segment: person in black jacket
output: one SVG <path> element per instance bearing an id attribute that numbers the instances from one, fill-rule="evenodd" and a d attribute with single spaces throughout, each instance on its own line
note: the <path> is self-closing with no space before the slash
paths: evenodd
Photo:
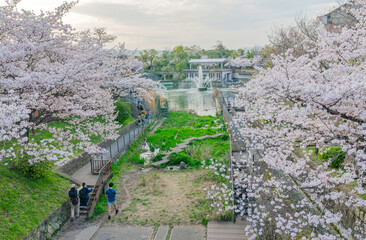
<path id="1" fill-rule="evenodd" d="M 71 188 L 69 191 L 69 197 L 71 209 L 71 221 L 75 220 L 74 219 L 74 215 L 75 211 L 76 208 L 76 217 L 79 217 L 80 215 L 78 192 L 76 188 L 75 189 L 75 184 L 73 184 L 72 183 Z"/>
<path id="2" fill-rule="evenodd" d="M 89 197 L 89 193 L 93 191 L 92 187 L 90 190 L 88 187 L 87 188 L 85 183 L 82 183 L 83 188 L 79 191 L 80 204 L 80 208 L 84 209 L 85 211 L 88 203 Z"/>

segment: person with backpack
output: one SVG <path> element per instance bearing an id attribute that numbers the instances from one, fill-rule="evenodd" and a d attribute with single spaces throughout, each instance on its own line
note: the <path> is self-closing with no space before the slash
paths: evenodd
<path id="1" fill-rule="evenodd" d="M 79 191 L 80 204 L 80 208 L 84 209 L 85 210 L 86 210 L 89 198 L 89 193 L 93 191 L 92 187 L 90 190 L 88 187 L 87 188 L 85 183 L 82 183 L 83 188 Z"/>
<path id="2" fill-rule="evenodd" d="M 108 205 L 108 220 L 112 219 L 111 218 L 111 214 L 112 204 L 114 207 L 116 212 L 116 216 L 117 215 L 119 211 L 116 203 L 116 199 L 115 197 L 117 193 L 117 192 L 113 187 L 114 184 L 112 182 L 110 183 L 109 184 L 109 188 L 106 192 L 106 196 Z"/>
<path id="3" fill-rule="evenodd" d="M 71 221 L 75 220 L 74 219 L 74 215 L 75 211 L 76 208 L 76 217 L 78 218 L 80 215 L 79 209 L 79 205 L 78 192 L 76 188 L 75 189 L 75 184 L 73 184 L 72 183 L 71 188 L 69 191 L 69 197 L 71 209 Z"/>

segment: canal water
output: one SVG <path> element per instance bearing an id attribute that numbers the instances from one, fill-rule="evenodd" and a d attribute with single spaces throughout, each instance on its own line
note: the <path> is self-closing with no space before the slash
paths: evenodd
<path id="1" fill-rule="evenodd" d="M 169 109 L 175 111 L 179 110 L 184 111 L 192 111 L 199 115 L 210 115 L 215 116 L 216 114 L 215 102 L 212 98 L 212 95 L 215 89 L 209 89 L 206 91 L 199 91 L 195 88 L 191 88 L 187 89 L 170 89 L 166 91 L 165 95 L 169 103 Z M 228 95 L 233 96 L 233 93 L 228 89 L 220 89 L 224 95 Z"/>

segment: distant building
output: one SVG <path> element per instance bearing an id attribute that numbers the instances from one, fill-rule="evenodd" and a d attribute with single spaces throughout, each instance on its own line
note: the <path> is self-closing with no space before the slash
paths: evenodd
<path id="1" fill-rule="evenodd" d="M 353 24 L 357 21 L 355 17 L 351 14 L 350 9 L 355 8 L 355 4 L 351 1 L 350 2 L 341 6 L 337 8 L 325 15 L 320 17 L 319 18 L 329 31 L 334 31 L 338 27 L 342 27 Z"/>
<path id="2" fill-rule="evenodd" d="M 201 66 L 203 71 L 203 78 L 206 79 L 207 77 L 213 81 L 230 82 L 234 81 L 233 80 L 233 76 L 234 70 L 230 68 L 225 68 L 226 59 L 193 59 L 189 61 L 190 67 L 189 69 L 184 69 L 183 72 L 186 76 L 186 80 L 191 80 L 195 78 L 198 78 L 198 72 L 199 66 Z"/>

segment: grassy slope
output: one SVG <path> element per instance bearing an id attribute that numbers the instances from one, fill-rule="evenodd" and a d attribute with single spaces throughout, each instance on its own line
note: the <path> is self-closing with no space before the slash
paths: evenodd
<path id="1" fill-rule="evenodd" d="M 71 183 L 67 180 L 54 173 L 50 174 L 50 176 L 46 178 L 36 180 L 27 178 L 19 171 L 15 169 L 11 169 L 9 165 L 0 164 L 0 235 L 0 239 L 21 239 L 26 236 L 41 223 L 56 209 L 60 207 L 63 202 L 67 199 L 67 192 Z"/>

